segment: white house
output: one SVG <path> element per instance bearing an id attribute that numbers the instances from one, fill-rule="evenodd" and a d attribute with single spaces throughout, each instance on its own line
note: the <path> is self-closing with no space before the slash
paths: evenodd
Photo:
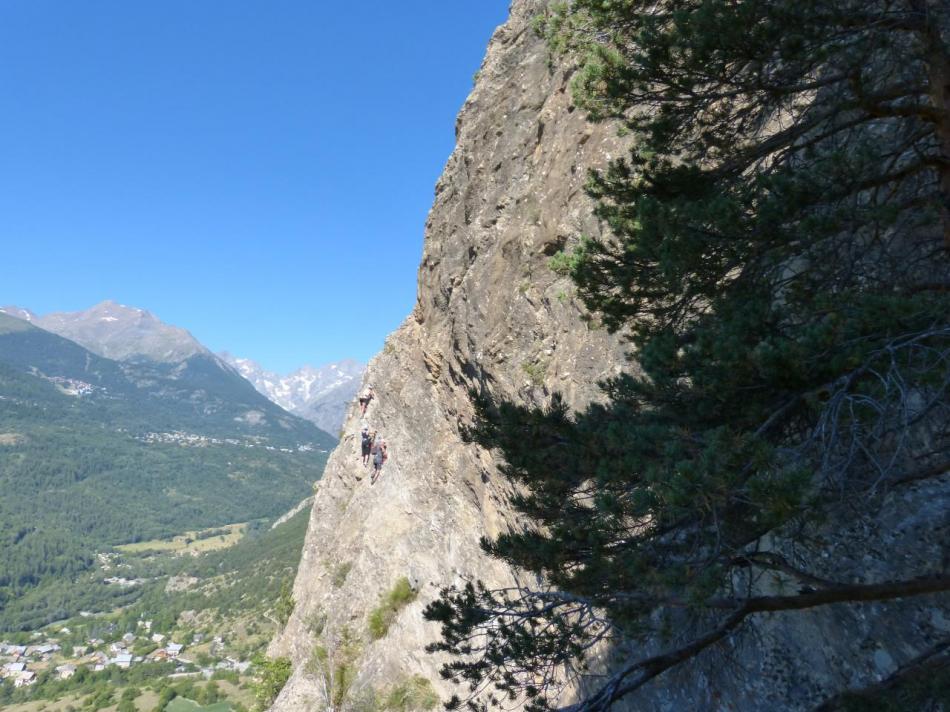
<path id="1" fill-rule="evenodd" d="M 76 670 L 76 666 L 69 664 L 64 664 L 59 666 L 55 669 L 57 674 L 60 679 L 65 680 L 71 678 L 75 674 Z"/>
<path id="2" fill-rule="evenodd" d="M 19 672 L 14 679 L 14 687 L 22 687 L 31 685 L 36 682 L 36 673 L 32 671 L 26 670 L 25 671 Z"/>
<path id="3" fill-rule="evenodd" d="M 109 663 L 123 669 L 127 669 L 131 666 L 133 658 L 131 654 L 127 653 L 118 654 L 114 659 L 112 659 Z"/>

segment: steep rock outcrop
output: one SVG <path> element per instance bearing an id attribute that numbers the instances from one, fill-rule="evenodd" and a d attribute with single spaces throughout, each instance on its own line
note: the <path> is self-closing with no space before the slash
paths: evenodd
<path id="1" fill-rule="evenodd" d="M 507 504 L 511 491 L 491 454 L 463 441 L 458 428 L 472 416 L 469 387 L 486 387 L 502 398 L 538 403 L 560 390 L 575 408 L 598 397 L 597 381 L 626 365 L 623 344 L 581 314 L 568 281 L 549 270 L 549 256 L 580 235 L 600 232 L 582 188 L 587 168 L 601 166 L 625 149 L 611 126 L 591 126 L 568 102 L 568 72 L 558 66 L 529 26 L 545 0 L 514 0 L 509 21 L 495 32 L 474 89 L 458 117 L 458 143 L 436 188 L 436 199 L 427 224 L 416 309 L 370 365 L 366 379 L 378 393 L 365 420 L 388 440 L 391 458 L 375 486 L 359 460 L 360 416 L 354 405 L 317 493 L 294 593 L 297 606 L 285 631 L 271 646 L 270 654 L 292 656 L 295 672 L 273 707 L 279 711 L 322 710 L 326 693 L 310 662 L 317 645 L 331 649 L 343 637 L 360 641 L 341 657 L 356 675 L 349 696 L 384 690 L 416 674 L 427 678 L 444 697 L 455 691 L 438 679 L 439 659 L 423 650 L 439 633 L 420 613 L 443 585 L 476 578 L 497 586 L 511 582 L 516 574 L 480 553 L 478 541 L 516 523 Z M 833 607 L 761 616 L 743 633 L 629 697 L 623 707 L 638 710 L 810 710 L 842 689 L 867 687 L 887 677 L 950 633 L 950 602 L 945 595 L 899 601 Z M 858 507 L 843 507 L 805 544 L 785 555 L 804 557 L 820 574 L 843 581 L 870 582 L 921 575 L 945 562 L 950 521 L 950 475 L 901 488 Z M 386 635 L 373 641 L 367 621 L 383 595 L 403 576 L 420 592 L 417 598 L 399 612 Z"/>
<path id="2" fill-rule="evenodd" d="M 550 54 L 531 28 L 531 19 L 545 4 L 536 0 L 515 0 L 509 21 L 495 32 L 474 89 L 457 119 L 457 145 L 436 188 L 435 203 L 428 218 L 416 308 L 370 365 L 366 379 L 378 393 L 364 421 L 385 436 L 391 456 L 375 486 L 359 460 L 360 415 L 354 405 L 348 416 L 342 440 L 319 483 L 294 593 L 297 606 L 286 630 L 271 646 L 271 654 L 291 655 L 296 672 L 274 706 L 275 710 L 321 709 L 320 679 L 306 665 L 317 643 L 338 639 L 344 628 L 363 640 L 352 694 L 371 688 L 380 690 L 412 675 L 423 675 L 445 695 L 451 691 L 437 678 L 439 660 L 423 651 L 438 635 L 438 628 L 421 620 L 421 610 L 444 585 L 475 577 L 494 585 L 511 581 L 511 571 L 480 553 L 479 537 L 497 534 L 512 523 L 506 502 L 510 491 L 490 454 L 461 440 L 458 426 L 471 418 L 470 386 L 481 385 L 502 397 L 538 402 L 557 389 L 578 408 L 597 395 L 596 381 L 619 370 L 625 354 L 618 340 L 582 317 L 568 280 L 548 268 L 549 256 L 578 236 L 599 231 L 582 188 L 588 167 L 603 165 L 622 148 L 610 127 L 590 127 L 569 102 L 568 76 L 549 65 Z M 420 590 L 417 599 L 400 612 L 385 638 L 370 642 L 366 621 L 382 595 L 403 576 Z"/>

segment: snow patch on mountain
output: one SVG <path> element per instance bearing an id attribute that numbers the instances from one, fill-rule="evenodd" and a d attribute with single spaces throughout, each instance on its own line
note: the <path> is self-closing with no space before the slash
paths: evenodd
<path id="1" fill-rule="evenodd" d="M 305 366 L 290 374 L 282 375 L 267 370 L 253 360 L 234 356 L 226 352 L 218 355 L 234 368 L 260 392 L 274 402 L 290 412 L 310 420 L 323 430 L 332 434 L 337 433 L 342 425 L 347 406 L 356 397 L 366 365 L 348 359 L 318 367 Z"/>
<path id="2" fill-rule="evenodd" d="M 0 313 L 26 321 L 72 341 L 97 354 L 114 360 L 136 362 L 144 360 L 172 365 L 171 377 L 181 377 L 189 367 L 189 362 L 196 356 L 204 357 L 226 372 L 234 371 L 252 384 L 258 392 L 286 410 L 309 420 L 328 433 L 337 434 L 343 422 L 347 405 L 354 399 L 366 366 L 353 360 L 344 360 L 317 368 L 305 366 L 288 375 L 281 375 L 266 370 L 253 360 L 226 354 L 214 355 L 185 329 L 164 323 L 147 310 L 110 301 L 105 301 L 85 311 L 52 313 L 41 316 L 18 306 L 0 306 Z"/>
<path id="3" fill-rule="evenodd" d="M 37 315 L 29 310 L 13 305 L 8 305 L 6 306 L 0 307 L 0 313 L 29 322 L 35 322 L 37 319 Z"/>

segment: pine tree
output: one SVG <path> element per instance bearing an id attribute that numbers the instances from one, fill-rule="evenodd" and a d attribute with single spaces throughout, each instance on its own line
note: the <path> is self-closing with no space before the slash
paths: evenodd
<path id="1" fill-rule="evenodd" d="M 758 613 L 926 594 L 950 589 L 950 576 L 936 568 L 893 580 L 856 584 L 834 579 L 835 563 L 790 557 L 789 551 L 809 552 L 817 526 L 853 506 L 873 507 L 886 492 L 950 471 L 950 21 L 950 6 L 939 0 L 573 0 L 538 23 L 555 49 L 579 57 L 573 100 L 596 121 L 613 121 L 631 137 L 632 152 L 589 178 L 588 189 L 611 236 L 587 241 L 564 259 L 588 308 L 629 339 L 641 369 L 603 384 L 607 402 L 573 415 L 557 397 L 541 411 L 477 395 L 479 418 L 470 437 L 504 456 L 506 473 L 525 491 L 514 506 L 538 526 L 484 542 L 487 553 L 544 577 L 550 588 L 494 591 L 477 584 L 446 591 L 425 615 L 443 624 L 443 639 L 430 648 L 457 656 L 444 670 L 446 677 L 469 683 L 473 707 L 491 700 L 490 687 L 540 709 L 595 645 L 608 642 L 628 658 L 575 709 L 599 710 L 737 633 Z M 649 658 L 637 652 L 673 627 L 684 642 Z M 788 595 L 765 595 L 756 587 L 765 575 L 787 587 Z"/>

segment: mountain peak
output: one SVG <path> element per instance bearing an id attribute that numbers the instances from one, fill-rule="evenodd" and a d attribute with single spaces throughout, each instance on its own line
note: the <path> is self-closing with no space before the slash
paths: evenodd
<path id="1" fill-rule="evenodd" d="M 7 305 L 0 308 L 0 313 L 29 322 L 35 322 L 38 318 L 36 314 L 29 310 L 15 305 Z"/>
<path id="2" fill-rule="evenodd" d="M 236 357 L 229 353 L 223 352 L 217 355 L 234 368 L 261 393 L 290 412 L 310 420 L 325 431 L 333 433 L 337 432 L 344 419 L 346 408 L 355 396 L 361 382 L 365 365 L 351 359 L 347 359 L 317 367 L 306 365 L 287 375 L 281 375 L 267 370 L 251 359 Z"/>
<path id="3" fill-rule="evenodd" d="M 52 313 L 32 320 L 42 328 L 74 341 L 97 354 L 111 359 L 122 360 L 146 359 L 151 361 L 170 363 L 179 362 L 196 355 L 209 355 L 209 351 L 196 340 L 187 330 L 164 323 L 148 311 L 109 300 L 105 300 L 86 310 Z"/>

